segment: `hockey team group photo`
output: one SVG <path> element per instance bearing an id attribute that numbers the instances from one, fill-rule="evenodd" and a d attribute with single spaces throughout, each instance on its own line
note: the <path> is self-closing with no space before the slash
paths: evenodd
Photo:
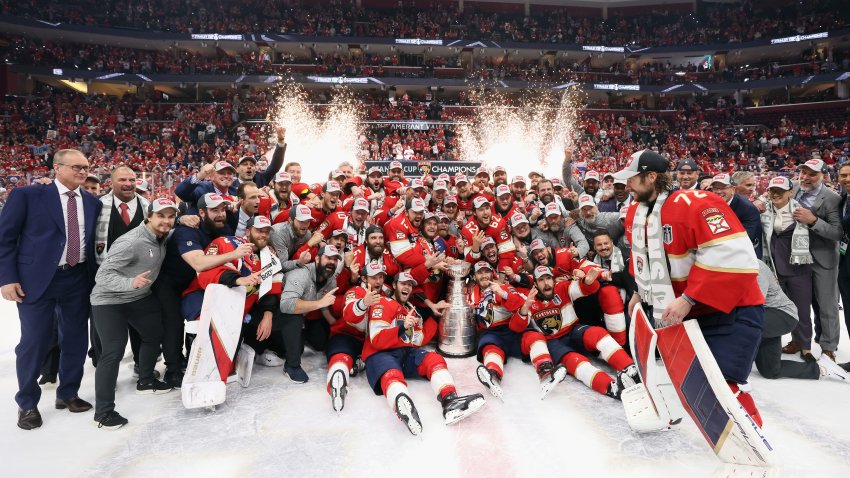
<path id="1" fill-rule="evenodd" d="M 506 0 L 289 0 L 224 2 L 0 0 L 0 93 L 0 392 L 9 401 L 0 410 L 0 454 L 16 476 L 199 476 L 534 476 L 725 477 L 842 476 L 850 472 L 850 258 L 850 20 L 842 2 L 542 0 L 516 4 Z"/>

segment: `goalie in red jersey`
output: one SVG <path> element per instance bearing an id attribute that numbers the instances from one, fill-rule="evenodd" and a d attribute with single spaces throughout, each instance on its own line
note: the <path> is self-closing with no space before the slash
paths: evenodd
<path id="1" fill-rule="evenodd" d="M 368 382 L 377 395 L 383 394 L 398 417 L 414 436 L 422 432 L 422 423 L 408 391 L 405 378 L 419 376 L 429 380 L 442 406 L 445 423 L 449 425 L 465 418 L 481 408 L 485 403 L 481 394 L 458 396 L 453 379 L 442 356 L 434 352 L 428 352 L 422 347 L 432 340 L 437 330 L 437 324 L 433 319 L 423 320 L 413 305 L 408 302 L 416 285 L 415 279 L 407 272 L 400 272 L 396 279 L 395 289 L 392 298 L 383 297 L 369 309 L 368 332 L 362 355 L 365 362 Z"/>

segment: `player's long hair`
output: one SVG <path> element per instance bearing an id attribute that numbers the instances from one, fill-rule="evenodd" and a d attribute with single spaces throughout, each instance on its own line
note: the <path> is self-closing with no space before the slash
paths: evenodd
<path id="1" fill-rule="evenodd" d="M 671 191 L 673 187 L 673 180 L 671 175 L 668 171 L 663 173 L 658 173 L 655 182 L 655 189 L 658 194 Z"/>

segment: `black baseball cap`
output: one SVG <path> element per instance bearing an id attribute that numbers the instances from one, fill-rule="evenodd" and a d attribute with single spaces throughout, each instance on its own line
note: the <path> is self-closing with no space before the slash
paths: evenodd
<path id="1" fill-rule="evenodd" d="M 630 159 L 626 166 L 623 170 L 619 171 L 613 175 L 615 179 L 628 179 L 643 172 L 667 172 L 669 168 L 669 162 L 659 154 L 651 150 L 646 149 L 633 153 Z"/>
<path id="2" fill-rule="evenodd" d="M 689 158 L 687 158 L 679 161 L 676 171 L 700 171 L 700 169 L 694 160 Z"/>

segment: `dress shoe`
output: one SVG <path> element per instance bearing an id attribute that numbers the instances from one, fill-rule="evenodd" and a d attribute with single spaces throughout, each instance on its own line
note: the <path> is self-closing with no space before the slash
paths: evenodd
<path id="1" fill-rule="evenodd" d="M 782 348 L 782 353 L 787 354 L 795 354 L 801 351 L 802 349 L 801 345 L 797 342 L 791 341 Z"/>
<path id="2" fill-rule="evenodd" d="M 40 427 L 43 423 L 41 415 L 37 408 L 34 408 L 26 410 L 19 409 L 17 426 L 22 429 L 29 430 Z"/>
<path id="3" fill-rule="evenodd" d="M 845 371 L 850 372 L 850 362 L 846 362 L 848 363 L 840 364 L 840 365 Z"/>
<path id="4" fill-rule="evenodd" d="M 57 380 L 57 376 L 54 374 L 44 374 L 42 376 L 38 382 L 39 385 L 54 384 L 56 384 Z"/>
<path id="5" fill-rule="evenodd" d="M 818 360 L 812 355 L 810 350 L 801 350 L 800 354 L 804 361 L 809 362 L 815 362 Z"/>
<path id="6" fill-rule="evenodd" d="M 832 360 L 834 363 L 836 360 L 835 351 L 824 351 L 823 350 L 822 355 L 826 356 Z"/>
<path id="7" fill-rule="evenodd" d="M 55 403 L 56 409 L 67 409 L 73 413 L 78 413 L 85 412 L 91 410 L 92 406 L 90 403 L 77 397 L 73 397 L 66 400 L 61 399 L 57 399 Z"/>

